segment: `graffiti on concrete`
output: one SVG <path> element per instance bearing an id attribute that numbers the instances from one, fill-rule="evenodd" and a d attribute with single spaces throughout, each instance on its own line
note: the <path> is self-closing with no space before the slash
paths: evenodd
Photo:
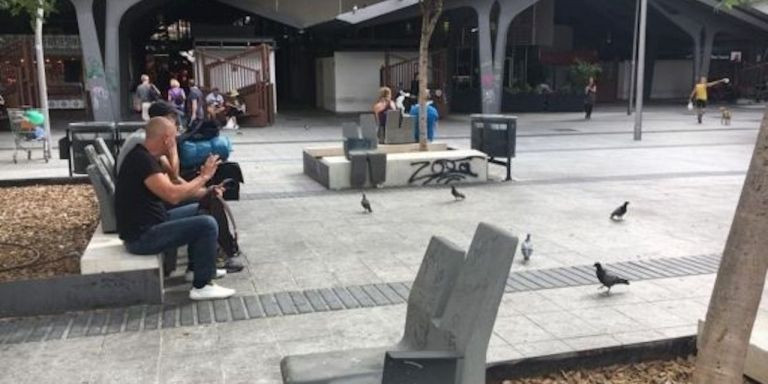
<path id="1" fill-rule="evenodd" d="M 478 174 L 472 171 L 472 159 L 484 159 L 479 156 L 472 156 L 459 159 L 438 159 L 430 161 L 411 162 L 411 166 L 416 168 L 407 182 L 410 184 L 421 183 L 421 185 L 438 184 L 447 184 L 453 182 L 460 182 L 469 179 L 477 178 Z"/>

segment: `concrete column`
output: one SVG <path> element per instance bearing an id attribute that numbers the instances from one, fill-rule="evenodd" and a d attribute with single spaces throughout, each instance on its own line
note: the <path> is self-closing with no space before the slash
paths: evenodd
<path id="1" fill-rule="evenodd" d="M 719 32 L 718 28 L 707 25 L 709 26 L 704 27 L 704 37 L 702 51 L 702 55 L 700 65 L 700 76 L 708 76 L 709 73 L 714 42 L 716 36 Z"/>
<path id="2" fill-rule="evenodd" d="M 672 13 L 666 8 L 659 4 L 659 0 L 652 0 L 648 3 L 662 15 L 686 33 L 692 38 L 693 50 L 692 48 L 693 58 L 693 83 L 697 83 L 701 68 L 701 36 L 704 29 L 704 24 L 696 19 L 689 16 L 682 12 Z"/>
<path id="3" fill-rule="evenodd" d="M 126 105 L 121 105 L 123 99 L 122 95 L 125 90 L 121 85 L 120 66 L 120 40 L 119 31 L 121 20 L 128 9 L 137 4 L 143 0 L 107 0 L 106 6 L 105 39 L 106 81 L 110 91 L 112 108 L 115 114 L 116 119 L 122 119 L 123 112 L 126 110 Z"/>
<path id="4" fill-rule="evenodd" d="M 104 67 L 97 33 L 93 15 L 93 0 L 70 0 L 75 7 L 76 11 L 86 76 L 86 89 L 89 95 L 93 112 L 93 119 L 97 121 L 113 121 L 114 115 L 110 98 L 111 93 L 106 81 Z"/>
<path id="5" fill-rule="evenodd" d="M 502 104 L 503 92 L 504 63 L 506 56 L 507 37 L 512 20 L 523 11 L 537 2 L 539 0 L 507 0 L 499 3 L 500 9 L 497 27 L 496 43 L 495 50 L 491 45 L 492 38 L 490 28 L 490 18 L 491 10 L 495 1 L 487 0 L 475 2 L 473 6 L 478 14 L 478 29 L 482 99 L 482 109 L 483 113 L 491 114 L 500 113 Z"/>

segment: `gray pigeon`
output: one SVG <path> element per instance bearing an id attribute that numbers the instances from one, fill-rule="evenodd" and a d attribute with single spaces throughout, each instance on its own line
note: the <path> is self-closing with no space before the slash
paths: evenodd
<path id="1" fill-rule="evenodd" d="M 522 244 L 521 247 L 521 251 L 523 255 L 524 259 L 524 262 L 528 262 L 533 253 L 533 246 L 531 240 L 531 235 L 527 234 L 526 238 Z"/>
<path id="2" fill-rule="evenodd" d="M 626 201 L 624 203 L 613 211 L 610 217 L 611 220 L 616 221 L 623 221 L 624 216 L 627 212 L 627 208 L 629 203 L 630 202 Z"/>
<path id="3" fill-rule="evenodd" d="M 467 197 L 466 196 L 457 190 L 455 186 L 451 186 L 451 193 L 455 200 L 463 200 Z"/>
<path id="4" fill-rule="evenodd" d="M 361 205 L 363 208 L 365 213 L 366 212 L 371 213 L 373 212 L 369 201 L 368 200 L 364 192 L 362 195 Z"/>
<path id="5" fill-rule="evenodd" d="M 599 281 L 602 285 L 598 289 L 604 288 L 602 287 L 608 288 L 607 295 L 610 295 L 610 291 L 612 287 L 617 284 L 621 284 L 630 285 L 629 281 L 625 279 L 610 273 L 605 269 L 602 266 L 598 261 L 593 265 L 596 269 L 596 275 Z"/>

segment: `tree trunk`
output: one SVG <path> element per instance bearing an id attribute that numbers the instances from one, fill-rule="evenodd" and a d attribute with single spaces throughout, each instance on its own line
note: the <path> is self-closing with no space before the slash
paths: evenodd
<path id="1" fill-rule="evenodd" d="M 44 124 L 45 134 L 45 138 L 44 157 L 46 161 L 51 158 L 51 140 L 50 117 L 48 104 L 47 85 L 45 66 L 45 61 L 43 49 L 43 37 L 42 39 L 44 18 L 43 1 L 39 0 L 40 6 L 37 12 L 35 27 L 35 46 L 37 67 L 38 87 L 40 102 L 40 108 L 45 118 Z"/>
<path id="2" fill-rule="evenodd" d="M 429 46 L 431 37 L 433 32 L 442 12 L 443 4 L 443 0 L 421 0 L 422 19 L 422 23 L 419 56 L 419 93 L 418 97 L 419 107 L 419 151 L 428 151 L 427 140 L 427 125 L 428 121 L 427 104 L 427 96 L 429 53 Z"/>
<path id="3" fill-rule="evenodd" d="M 703 329 L 700 336 L 699 349 L 693 380 L 695 384 L 742 384 L 745 359 L 752 330 L 764 287 L 768 262 L 765 252 L 768 247 L 768 167 L 768 108 L 764 117 L 721 262 Z"/>

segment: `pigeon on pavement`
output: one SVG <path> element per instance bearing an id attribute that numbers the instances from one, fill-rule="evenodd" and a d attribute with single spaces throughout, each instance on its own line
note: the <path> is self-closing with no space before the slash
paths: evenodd
<path id="1" fill-rule="evenodd" d="M 530 258 L 533 253 L 533 246 L 531 240 L 531 235 L 527 234 L 526 238 L 522 244 L 521 247 L 521 251 L 523 255 L 524 259 L 524 262 L 528 262 Z"/>
<path id="2" fill-rule="evenodd" d="M 451 186 L 451 193 L 455 200 L 463 200 L 467 197 L 466 196 L 457 190 L 455 186 Z"/>
<path id="3" fill-rule="evenodd" d="M 610 291 L 612 287 L 617 284 L 621 284 L 630 285 L 629 281 L 625 279 L 610 273 L 605 269 L 602 266 L 598 261 L 593 265 L 596 269 L 596 275 L 599 281 L 602 285 L 597 289 L 600 289 L 604 287 L 608 288 L 607 295 L 610 295 Z"/>
<path id="4" fill-rule="evenodd" d="M 363 206 L 364 212 L 372 213 L 373 212 L 369 201 L 368 200 L 365 194 L 363 192 L 362 197 L 361 204 L 362 208 Z"/>
<path id="5" fill-rule="evenodd" d="M 613 211 L 610 217 L 611 220 L 616 221 L 622 221 L 624 217 L 624 216 L 627 212 L 627 209 L 629 202 L 624 202 L 624 203 Z"/>

